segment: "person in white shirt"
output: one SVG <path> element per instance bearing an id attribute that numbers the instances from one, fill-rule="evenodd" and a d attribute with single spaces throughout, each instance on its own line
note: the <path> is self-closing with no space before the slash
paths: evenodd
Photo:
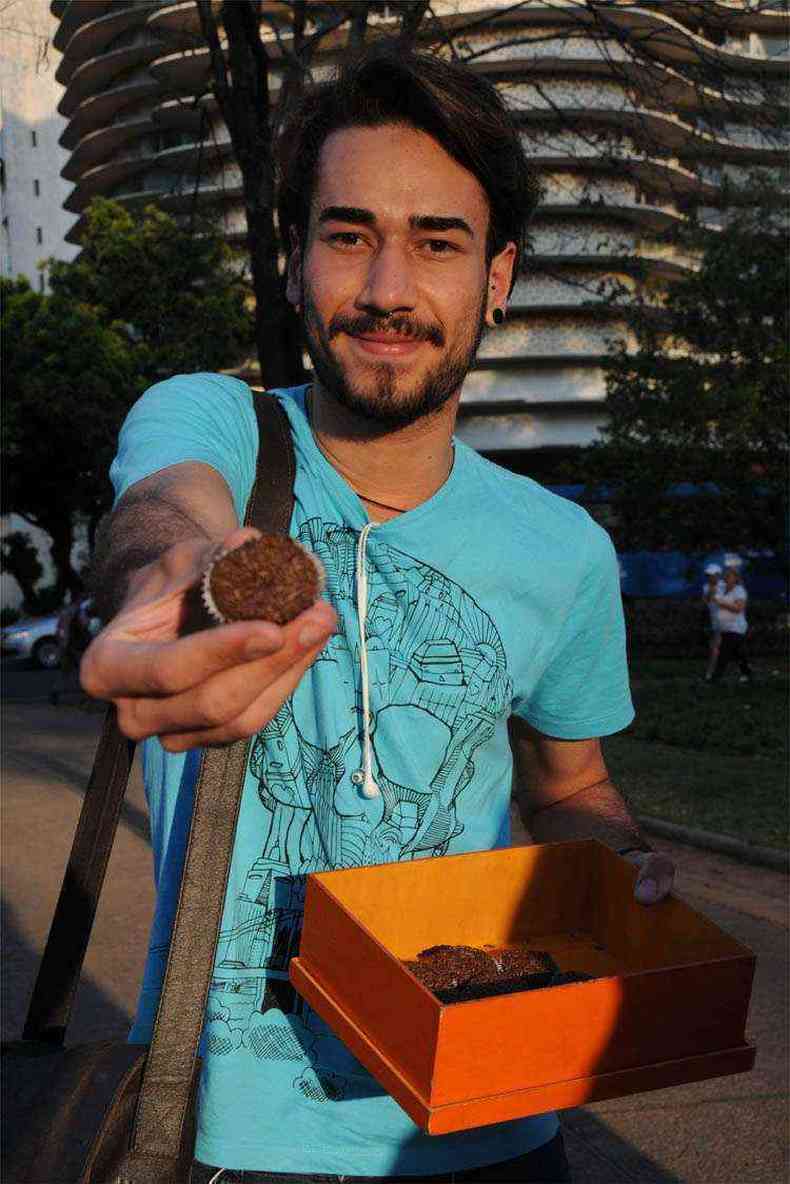
<path id="1" fill-rule="evenodd" d="M 741 581 L 739 566 L 727 564 L 724 570 L 724 592 L 713 597 L 712 603 L 717 607 L 721 637 L 719 652 L 713 672 L 711 681 L 715 683 L 719 682 L 731 661 L 737 661 L 740 671 L 740 682 L 751 682 L 753 677 L 751 668 L 747 659 L 745 649 L 745 639 L 748 627 L 745 611 L 748 598 L 747 592 Z"/>
<path id="2" fill-rule="evenodd" d="M 711 681 L 720 649 L 721 633 L 719 621 L 719 609 L 715 602 L 715 597 L 724 593 L 725 587 L 721 577 L 722 569 L 720 565 L 712 563 L 705 567 L 706 582 L 703 589 L 703 599 L 708 607 L 710 636 L 709 643 L 709 657 L 705 677 L 705 681 Z"/>

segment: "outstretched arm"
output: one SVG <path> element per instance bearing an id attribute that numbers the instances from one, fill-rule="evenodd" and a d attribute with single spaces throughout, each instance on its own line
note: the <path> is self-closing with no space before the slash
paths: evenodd
<path id="1" fill-rule="evenodd" d="M 634 895 L 641 904 L 653 904 L 671 892 L 675 868 L 668 856 L 653 852 L 621 795 L 610 781 L 597 739 L 569 741 L 544 736 L 519 717 L 513 716 L 510 721 L 510 735 L 515 767 L 515 794 L 524 824 L 537 842 L 548 842 L 595 838 L 616 851 L 627 852 L 626 857 L 639 868 Z"/>
<path id="2" fill-rule="evenodd" d="M 238 526 L 230 490 L 222 477 L 209 466 L 192 462 L 171 466 L 131 486 L 102 529 L 95 579 L 107 623 L 86 651 L 81 666 L 81 681 L 88 694 L 116 702 L 120 727 L 132 740 L 158 735 L 167 750 L 180 751 L 203 744 L 225 743 L 254 734 L 274 716 L 334 631 L 336 616 L 325 600 L 317 603 L 283 628 L 264 621 L 237 622 L 183 636 L 190 596 L 216 548 L 237 546 L 259 532 Z"/>

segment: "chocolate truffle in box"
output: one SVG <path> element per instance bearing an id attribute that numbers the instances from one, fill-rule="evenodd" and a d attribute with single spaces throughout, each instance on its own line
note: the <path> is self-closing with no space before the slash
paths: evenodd
<path id="1" fill-rule="evenodd" d="M 442 1002 L 451 1003 L 586 980 L 590 976 L 561 971 L 549 953 L 524 947 L 488 948 L 484 949 L 460 945 L 437 945 L 421 951 L 416 960 L 403 963 Z"/>

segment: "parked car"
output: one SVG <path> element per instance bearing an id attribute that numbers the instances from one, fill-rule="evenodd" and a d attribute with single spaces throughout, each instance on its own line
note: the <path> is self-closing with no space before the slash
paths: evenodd
<path id="1" fill-rule="evenodd" d="M 59 614 L 55 613 L 44 617 L 22 619 L 0 629 L 0 647 L 2 653 L 32 659 L 40 668 L 50 670 L 57 668 L 60 662 L 61 648 L 57 633 Z"/>

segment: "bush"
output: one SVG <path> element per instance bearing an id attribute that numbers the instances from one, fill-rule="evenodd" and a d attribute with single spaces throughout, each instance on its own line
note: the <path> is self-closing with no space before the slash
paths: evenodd
<path id="1" fill-rule="evenodd" d="M 51 584 L 35 590 L 34 598 L 25 601 L 25 611 L 32 616 L 45 616 L 60 610 L 63 600 L 62 594 L 56 584 Z"/>
<path id="2" fill-rule="evenodd" d="M 0 627 L 8 626 L 13 624 L 17 621 L 21 619 L 22 613 L 17 609 L 9 607 L 5 607 L 0 610 Z"/>
<path id="3" fill-rule="evenodd" d="M 703 658 L 707 651 L 709 635 L 707 606 L 698 601 L 662 599 L 625 599 L 624 603 L 628 634 L 629 650 L 632 656 L 663 656 L 672 655 Z M 747 608 L 747 616 L 749 624 L 748 647 L 750 655 L 787 658 L 790 633 L 787 608 L 783 601 L 750 601 Z"/>

